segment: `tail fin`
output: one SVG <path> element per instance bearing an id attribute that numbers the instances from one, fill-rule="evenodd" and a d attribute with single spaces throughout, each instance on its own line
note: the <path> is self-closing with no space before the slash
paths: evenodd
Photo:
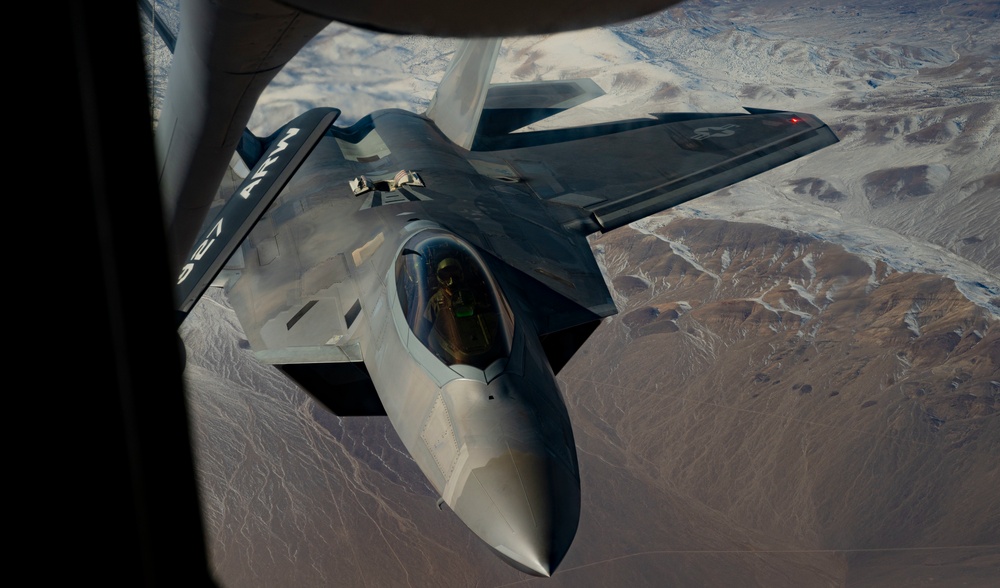
<path id="1" fill-rule="evenodd" d="M 461 42 L 433 98 L 426 114 L 453 143 L 466 149 L 475 149 L 479 139 L 503 135 L 603 95 L 603 90 L 589 79 L 497 84 L 490 84 L 502 39 L 486 39 L 470 39 Z"/>
<path id="2" fill-rule="evenodd" d="M 452 142 L 466 149 L 470 149 L 474 141 L 502 39 L 491 39 L 469 39 L 461 42 L 441 82 L 426 114 Z"/>

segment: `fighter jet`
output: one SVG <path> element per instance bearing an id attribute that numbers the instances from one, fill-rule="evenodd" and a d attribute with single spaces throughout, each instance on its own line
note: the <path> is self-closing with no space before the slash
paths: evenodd
<path id="1" fill-rule="evenodd" d="M 491 84 L 500 39 L 475 39 L 461 42 L 426 113 L 379 110 L 346 127 L 335 124 L 341 112 L 332 107 L 310 110 L 263 139 L 243 132 L 232 168 L 243 179 L 178 264 L 177 297 L 181 320 L 209 286 L 223 287 L 258 361 L 277 367 L 339 415 L 386 415 L 410 454 L 441 499 L 500 558 L 525 573 L 548 576 L 563 559 L 576 533 L 580 512 L 580 475 L 571 422 L 555 376 L 602 321 L 617 311 L 587 239 L 742 180 L 837 142 L 826 124 L 809 114 L 748 108 L 742 113 L 659 113 L 646 118 L 551 130 L 513 132 L 603 94 L 591 79 Z"/>

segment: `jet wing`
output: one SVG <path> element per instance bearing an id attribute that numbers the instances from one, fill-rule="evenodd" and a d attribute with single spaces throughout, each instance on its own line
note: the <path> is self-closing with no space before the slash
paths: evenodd
<path id="1" fill-rule="evenodd" d="M 793 160 L 839 141 L 826 124 L 809 114 L 747 108 L 748 114 L 660 114 L 651 119 L 638 119 L 592 126 L 528 133 L 518 133 L 480 140 L 481 149 L 506 162 L 515 177 L 504 179 L 524 182 L 539 198 L 554 206 L 550 210 L 565 226 L 583 233 L 605 232 L 727 186 Z"/>

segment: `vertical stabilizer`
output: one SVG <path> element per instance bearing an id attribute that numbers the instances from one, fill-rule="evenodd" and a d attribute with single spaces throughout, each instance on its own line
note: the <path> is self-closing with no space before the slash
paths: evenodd
<path id="1" fill-rule="evenodd" d="M 491 39 L 469 39 L 461 42 L 441 82 L 426 114 L 451 141 L 463 148 L 470 149 L 473 143 L 484 105 L 501 43 L 501 38 Z"/>

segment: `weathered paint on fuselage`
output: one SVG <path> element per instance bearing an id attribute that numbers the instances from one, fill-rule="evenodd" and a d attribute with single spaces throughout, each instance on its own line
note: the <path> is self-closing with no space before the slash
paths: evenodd
<path id="1" fill-rule="evenodd" d="M 542 348 L 526 301 L 495 275 L 515 317 L 510 357 L 483 370 L 467 366 L 449 368 L 417 339 L 407 325 L 395 291 L 395 263 L 406 241 L 421 231 L 441 229 L 477 247 L 485 257 L 497 251 L 490 243 L 515 236 L 481 231 L 500 198 L 532 197 L 526 188 L 486 176 L 469 163 L 468 152 L 452 145 L 427 118 L 396 110 L 376 112 L 350 129 L 335 129 L 324 136 L 241 248 L 242 266 L 228 286 L 228 296 L 259 359 L 274 364 L 363 361 L 392 424 L 415 461 L 442 498 L 471 529 L 509 562 L 530 573 L 547 575 L 563 557 L 575 533 L 579 516 L 579 473 L 570 422 L 555 379 Z M 347 182 L 355 177 L 390 178 L 400 170 L 417 171 L 427 186 L 355 196 Z M 556 235 L 561 227 L 554 219 L 538 218 L 535 223 Z"/>

